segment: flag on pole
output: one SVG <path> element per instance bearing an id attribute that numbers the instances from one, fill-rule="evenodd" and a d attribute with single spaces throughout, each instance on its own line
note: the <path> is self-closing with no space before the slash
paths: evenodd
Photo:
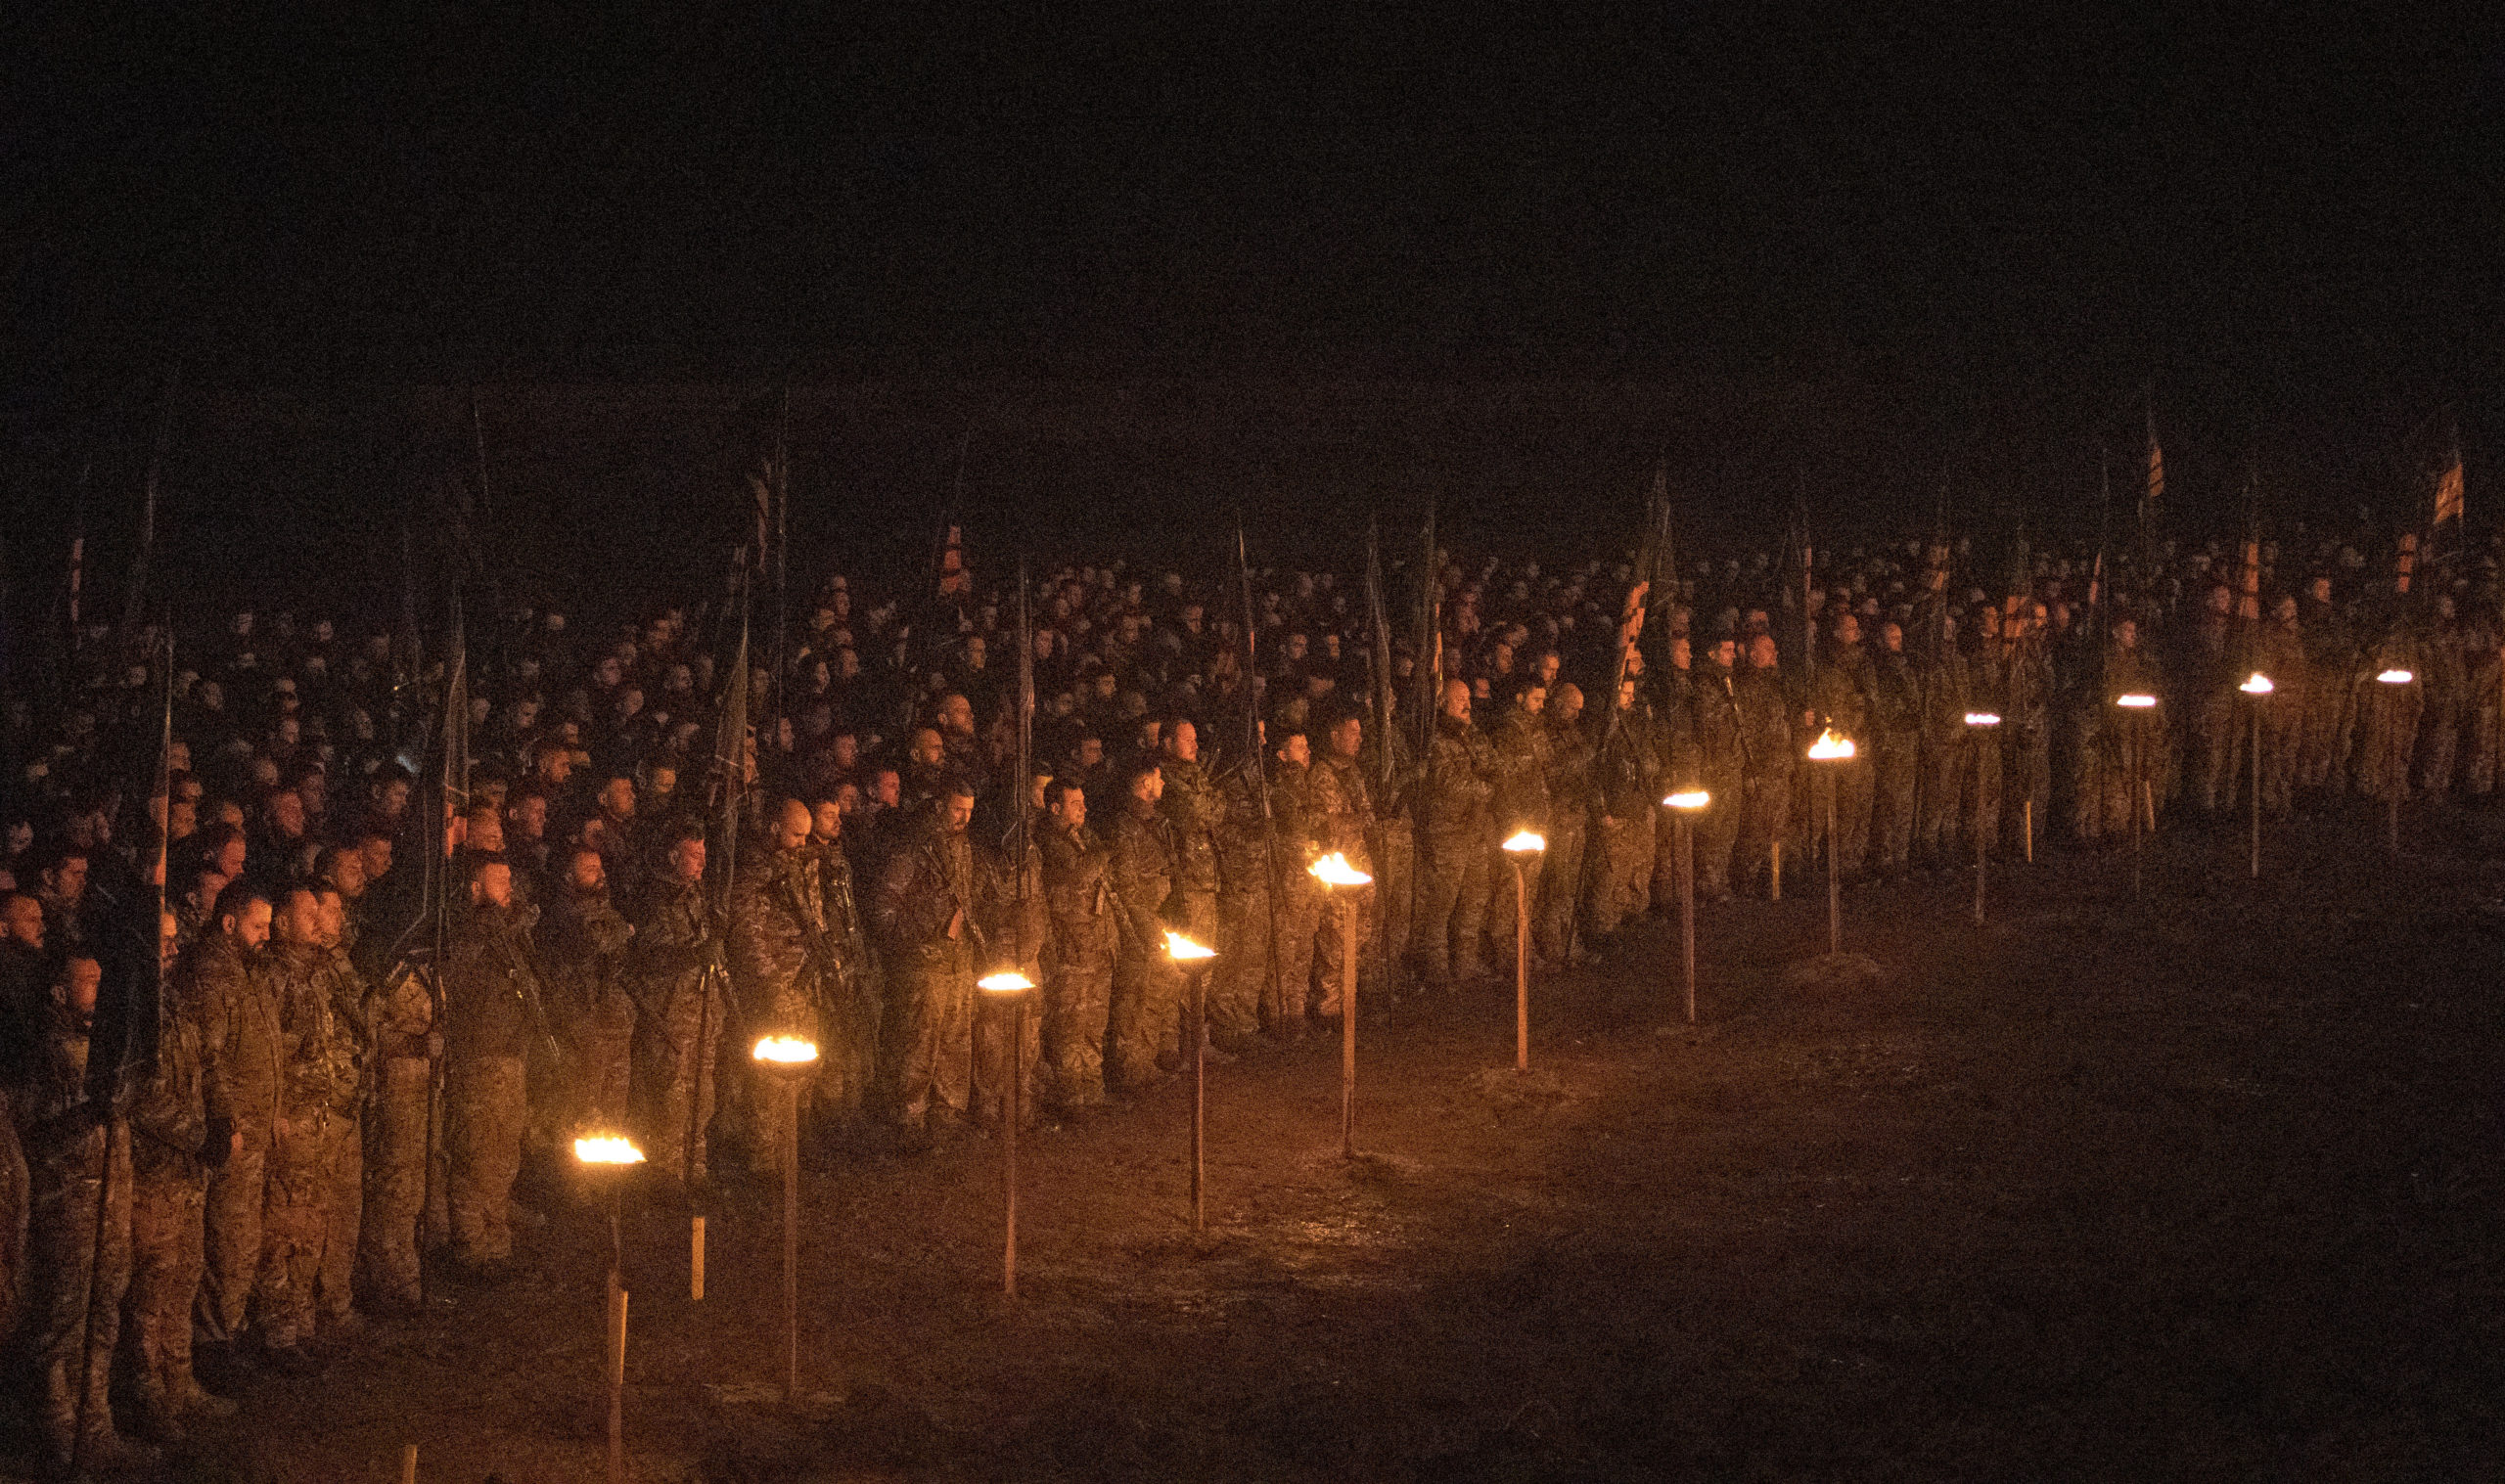
<path id="1" fill-rule="evenodd" d="M 2451 454 L 2449 464 L 2437 479 L 2434 513 L 2434 523 L 2439 526 L 2448 520 L 2458 520 L 2464 517 L 2464 473 L 2459 452 L 2457 447 Z"/>
<path id="2" fill-rule="evenodd" d="M 2145 511 L 2150 514 L 2156 513 L 2164 494 L 2165 476 L 2163 452 L 2151 422 L 2147 441 L 2147 478 Z"/>

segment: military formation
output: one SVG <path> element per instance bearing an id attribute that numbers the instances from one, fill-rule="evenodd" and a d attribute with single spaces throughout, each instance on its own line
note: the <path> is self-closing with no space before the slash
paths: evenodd
<path id="1" fill-rule="evenodd" d="M 238 612 L 213 635 L 154 636 L 81 631 L 50 699 L 10 699 L 0 913 L 2 1295 L 30 1379 L 27 1413 L 56 1464 L 113 1468 L 235 1405 L 202 1382 L 317 1370 L 334 1339 L 419 1303 L 430 1281 L 494 1283 L 564 1185 L 569 1142 L 591 1131 L 631 1136 L 662 1190 L 700 1201 L 720 1178 L 773 1171 L 788 1137 L 821 1159 L 923 1151 L 1006 1113 L 1020 1080 L 1025 1119 L 1080 1120 L 1159 1088 L 1196 1053 L 1169 931 L 1208 944 L 1207 1049 L 1224 1058 L 1289 1045 L 1344 1013 L 1344 987 L 1417 1016 L 1526 957 L 1543 971 L 1631 950 L 1628 926 L 1670 902 L 1678 869 L 1666 793 L 1708 793 L 1693 841 L 1700 896 L 1766 893 L 1830 860 L 1847 883 L 2218 819 L 2257 788 L 2272 813 L 2362 797 L 2470 803 L 2494 794 L 2505 647 L 2493 555 L 2472 548 L 2405 579 L 2363 535 L 2240 548 L 2145 543 L 2125 561 L 2023 547 L 1988 562 L 1947 540 L 1692 562 L 1637 588 L 1628 564 L 1416 563 L 1398 572 L 1425 623 L 1380 648 L 1356 585 L 1332 573 L 1206 574 L 1071 565 L 1019 593 L 978 580 L 953 547 L 937 581 L 831 579 L 796 612 L 784 660 L 726 674 L 727 617 L 657 604 L 591 635 L 557 605 L 516 608 L 469 639 L 466 723 L 439 713 L 447 667 L 393 634 L 296 612 Z M 100 1010 L 140 977 L 160 985 L 137 1072 L 116 1084 L 87 1066 Z M 813 1041 L 822 1061 L 796 1102 L 759 1085 L 747 1049 L 766 1034 Z M 1015 969 L 1042 988 L 1023 1038 L 982 1006 L 979 978 Z M 1331 853 L 1372 877 L 1366 888 L 1325 887 L 1310 868 Z M 1848 762 L 1810 762 L 1809 743 L 1829 733 L 1856 743 Z M 446 777 L 440 739 L 459 733 L 467 765 Z M 1020 670 L 1038 699 L 1021 747 Z"/>

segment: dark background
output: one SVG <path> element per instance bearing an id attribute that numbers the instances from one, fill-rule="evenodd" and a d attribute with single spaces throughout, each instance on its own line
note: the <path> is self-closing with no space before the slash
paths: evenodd
<path id="1" fill-rule="evenodd" d="M 2092 529 L 2100 444 L 2132 461 L 2150 393 L 2186 530 L 2230 516 L 2257 471 L 2274 521 L 2407 512 L 2430 430 L 2459 421 L 2479 516 L 2496 423 L 2499 29 L 2485 15 L 2364 8 L 2156 20 L 2075 10 L 2001 23 L 1679 7 L 1601 25 L 1576 9 L 1440 10 L 1415 23 L 1357 9 L 1250 5 L 1100 17 L 1025 7 L 844 25 L 764 8 L 366 5 L 156 16 L 36 6 L 10 22 L 6 368 L 10 564 L 22 613 L 58 588 L 67 531 L 83 519 L 101 591 L 118 580 L 170 366 L 184 369 L 167 427 L 163 567 L 184 602 L 287 573 L 342 597 L 391 577 L 401 520 L 426 515 L 471 459 L 467 388 L 480 387 L 495 539 L 514 564 L 633 583 L 706 571 L 742 529 L 741 475 L 767 448 L 789 383 L 797 534 L 843 561 L 921 550 L 959 483 L 979 540 L 1047 549 L 1204 552 L 1236 508 L 1274 561 L 1343 556 L 1370 508 L 1406 526 L 1431 489 L 1463 538 L 1580 551 L 1623 539 L 1656 461 L 1666 461 L 1689 527 L 1766 540 L 1799 491 L 1833 532 L 1927 525 L 1943 483 L 1962 521 Z"/>

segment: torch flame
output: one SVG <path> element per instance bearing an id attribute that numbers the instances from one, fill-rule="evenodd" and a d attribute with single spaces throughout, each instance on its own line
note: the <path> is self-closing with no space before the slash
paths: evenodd
<path id="1" fill-rule="evenodd" d="M 2256 671 L 2252 674 L 2238 689 L 2245 694 L 2258 696 L 2272 694 L 2276 688 L 2270 678 Z"/>
<path id="2" fill-rule="evenodd" d="M 1525 829 L 1504 840 L 1500 848 L 1508 852 L 1520 854 L 1544 851 L 1547 842 L 1541 834 Z"/>
<path id="3" fill-rule="evenodd" d="M 1690 789 L 1669 794 L 1662 801 L 1664 805 L 1685 811 L 1701 810 L 1710 803 L 1709 791 L 1699 789 Z"/>
<path id="4" fill-rule="evenodd" d="M 1214 949 L 1200 943 L 1184 934 L 1168 929 L 1165 934 L 1166 951 L 1171 959 L 1177 962 L 1195 962 L 1214 958 L 1216 954 Z"/>
<path id="5" fill-rule="evenodd" d="M 2158 704 L 2156 696 L 2143 693 L 2122 694 L 2117 697 L 2116 704 L 2123 708 L 2136 709 L 2154 708 Z"/>
<path id="6" fill-rule="evenodd" d="M 1308 868 L 1309 873 L 1328 886 L 1361 886 L 1370 883 L 1373 878 L 1369 874 L 1356 870 L 1347 862 L 1344 853 L 1335 851 L 1318 859 Z"/>
<path id="7" fill-rule="evenodd" d="M 644 1162 L 646 1156 L 626 1138 L 615 1136 L 578 1137 L 572 1148 L 578 1161 L 587 1164 L 626 1165 Z"/>
<path id="8" fill-rule="evenodd" d="M 757 1043 L 753 1053 L 754 1058 L 760 1061 L 790 1064 L 803 1064 L 816 1061 L 820 1055 L 815 1044 L 799 1038 L 777 1035 L 764 1038 Z"/>
<path id="9" fill-rule="evenodd" d="M 2403 668 L 2390 668 L 2381 672 L 2376 678 L 2381 683 L 2397 685 L 2410 683 L 2414 678 L 2413 672 Z"/>
<path id="10" fill-rule="evenodd" d="M 1852 741 L 1827 727 L 1806 750 L 1809 760 L 1848 760 L 1856 755 L 1856 747 Z"/>
<path id="11" fill-rule="evenodd" d="M 1004 994 L 1022 992 L 1034 987 L 1033 983 L 1023 974 L 1014 970 L 992 973 L 979 980 L 977 987 L 983 991 Z"/>
<path id="12" fill-rule="evenodd" d="M 1964 714 L 1964 723 L 1971 727 L 1990 727 L 1998 725 L 2001 719 L 1996 713 L 1971 711 Z"/>

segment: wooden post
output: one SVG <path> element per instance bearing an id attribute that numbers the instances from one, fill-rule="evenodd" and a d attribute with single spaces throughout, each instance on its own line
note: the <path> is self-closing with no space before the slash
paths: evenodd
<path id="1" fill-rule="evenodd" d="M 2257 880 L 2260 875 L 2261 861 L 2261 814 L 2262 810 L 2260 699 L 2256 695 L 2250 702 L 2253 713 L 2251 738 L 2252 804 L 2250 878 Z"/>
<path id="2" fill-rule="evenodd" d="M 1770 901 L 1779 903 L 1782 898 L 1782 840 L 1776 837 L 1770 843 Z"/>
<path id="3" fill-rule="evenodd" d="M 417 1444 L 406 1444 L 402 1452 L 400 1476 L 401 1484 L 416 1484 L 419 1449 Z"/>
<path id="4" fill-rule="evenodd" d="M 626 1476 L 623 1435 L 623 1384 L 628 1310 L 628 1293 L 623 1287 L 614 1287 L 609 1296 L 609 1364 L 608 1474 L 609 1484 L 625 1484 Z"/>
<path id="5" fill-rule="evenodd" d="M 1017 1298 L 1017 1237 L 1018 1168 L 1017 1138 L 1023 1096 L 1023 1049 L 1025 1018 L 1025 994 L 1022 990 L 1011 1008 L 1010 1050 L 1012 1080 L 1004 1129 L 1005 1233 L 1004 1259 L 1004 1297 Z"/>
<path id="6" fill-rule="evenodd" d="M 1678 856 L 1676 867 L 1679 887 L 1685 1016 L 1692 1025 L 1698 1018 L 1697 1000 L 1696 940 L 1693 840 L 1692 824 L 1685 809 L 1675 810 L 1674 832 Z"/>
<path id="7" fill-rule="evenodd" d="M 705 1296 L 706 1249 L 706 1217 L 700 1213 L 691 1217 L 691 1301 L 702 1301 Z"/>
<path id="8" fill-rule="evenodd" d="M 784 1197 L 785 1393 L 787 1404 L 797 1405 L 799 1369 L 797 1333 L 797 1198 L 799 1102 L 801 1078 L 792 1075 L 780 1077 L 789 1102 L 784 1126 L 785 1146 L 783 1152 Z"/>
<path id="9" fill-rule="evenodd" d="M 1357 969 L 1356 943 L 1357 911 L 1353 898 L 1343 903 L 1344 959 L 1344 968 L 1342 1011 L 1344 1032 L 1343 1109 L 1344 1157 L 1353 1158 L 1355 1152 L 1353 1137 L 1356 1088 Z M 1334 888 L 1344 892 L 1350 888 Z"/>
<path id="10" fill-rule="evenodd" d="M 2032 823 L 2032 801 L 2031 796 L 2022 802 L 2024 849 L 2024 858 L 2026 863 L 2031 866 L 2033 833 Z"/>
<path id="11" fill-rule="evenodd" d="M 1190 975 L 1191 1012 L 1188 1030 L 1193 1050 L 1193 1099 L 1191 1128 L 1191 1171 L 1190 1186 L 1192 1230 L 1197 1234 L 1205 1229 L 1205 1161 L 1207 1040 L 1205 968 L 1195 967 Z"/>
<path id="12" fill-rule="evenodd" d="M 1529 928 L 1526 902 L 1526 883 L 1521 855 L 1516 853 L 1512 862 L 1517 887 L 1517 1071 L 1526 1073 L 1528 1069 L 1527 959 L 1527 940 Z"/>

